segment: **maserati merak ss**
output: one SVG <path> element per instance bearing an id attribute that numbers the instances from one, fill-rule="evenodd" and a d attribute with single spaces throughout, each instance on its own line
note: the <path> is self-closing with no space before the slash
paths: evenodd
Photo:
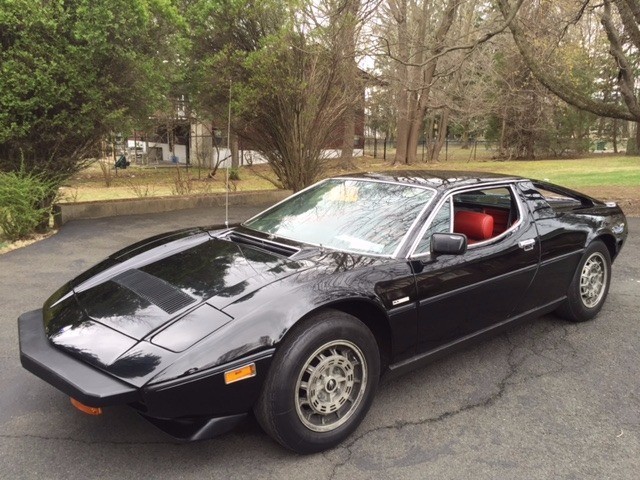
<path id="1" fill-rule="evenodd" d="M 629 229 L 620 207 L 543 181 L 486 173 L 433 171 L 400 171 L 342 176 L 321 181 L 233 228 L 192 228 L 149 238 L 118 252 L 62 286 L 38 309 L 19 316 L 21 365 L 72 398 L 73 405 L 88 413 L 100 414 L 103 407 L 126 404 L 171 436 L 185 441 L 203 439 L 227 431 L 252 412 L 265 431 L 282 445 L 301 454 L 320 451 L 337 445 L 356 429 L 371 406 L 380 378 L 388 378 L 516 324 L 553 312 L 569 321 L 580 322 L 596 317 L 606 300 L 611 278 L 611 265 L 624 244 Z"/>

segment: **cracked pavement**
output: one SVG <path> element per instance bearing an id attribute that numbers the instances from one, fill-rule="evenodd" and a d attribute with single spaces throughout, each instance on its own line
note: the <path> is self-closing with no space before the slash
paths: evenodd
<path id="1" fill-rule="evenodd" d="M 75 410 L 65 395 L 21 368 L 19 361 L 16 318 L 24 311 L 39 307 L 49 294 L 66 281 L 114 251 L 147 236 L 189 225 L 222 223 L 224 210 L 219 208 L 70 222 L 56 235 L 34 245 L 0 256 L 0 323 L 0 478 L 123 479 L 151 478 L 370 479 L 452 479 L 553 478 L 636 479 L 640 470 L 640 244 L 640 219 L 630 219 L 629 241 L 614 265 L 609 299 L 595 321 L 574 325 L 549 315 L 382 385 L 372 408 L 359 429 L 341 447 L 313 456 L 295 456 L 272 442 L 251 419 L 227 435 L 199 443 L 177 444 L 126 407 L 110 408 L 101 417 L 90 417 Z M 232 207 L 232 222 L 247 218 L 261 208 Z"/>

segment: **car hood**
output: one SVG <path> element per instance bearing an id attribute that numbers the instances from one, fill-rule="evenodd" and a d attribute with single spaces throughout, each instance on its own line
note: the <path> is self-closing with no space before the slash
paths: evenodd
<path id="1" fill-rule="evenodd" d="M 109 372 L 124 358 L 141 349 L 144 342 L 144 350 L 159 349 L 148 340 L 158 331 L 195 310 L 208 309 L 215 325 L 220 326 L 221 309 L 238 298 L 243 297 L 266 285 L 312 266 L 311 261 L 295 261 L 249 246 L 218 238 L 204 230 L 192 229 L 157 237 L 141 242 L 115 254 L 59 289 L 44 305 L 45 328 L 50 341 L 59 347 Z M 206 333 L 211 333 L 215 327 L 199 326 Z"/>

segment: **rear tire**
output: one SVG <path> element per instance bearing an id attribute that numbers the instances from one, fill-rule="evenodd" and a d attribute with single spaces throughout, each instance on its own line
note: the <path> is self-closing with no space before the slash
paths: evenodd
<path id="1" fill-rule="evenodd" d="M 594 318 L 600 311 L 607 297 L 611 276 L 611 263 L 609 251 L 602 241 L 596 240 L 588 246 L 577 268 L 567 293 L 567 298 L 557 311 L 558 315 L 572 322 L 583 322 Z"/>
<path id="2" fill-rule="evenodd" d="M 273 438 L 285 447 L 301 454 L 314 453 L 334 447 L 348 437 L 360 424 L 370 407 L 377 388 L 380 372 L 380 357 L 376 340 L 371 331 L 357 317 L 335 310 L 323 310 L 304 320 L 289 333 L 276 353 L 259 399 L 254 408 L 255 415 L 262 428 Z"/>

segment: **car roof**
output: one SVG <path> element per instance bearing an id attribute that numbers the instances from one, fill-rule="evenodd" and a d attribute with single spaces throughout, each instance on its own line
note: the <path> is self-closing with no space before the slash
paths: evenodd
<path id="1" fill-rule="evenodd" d="M 512 175 L 508 175 L 486 172 L 462 171 L 436 170 L 394 170 L 392 171 L 369 172 L 341 175 L 340 177 L 369 179 L 381 181 L 385 181 L 410 185 L 417 185 L 429 187 L 440 190 L 447 190 L 456 187 L 472 186 L 482 184 L 508 180 L 520 181 L 524 178 Z"/>

